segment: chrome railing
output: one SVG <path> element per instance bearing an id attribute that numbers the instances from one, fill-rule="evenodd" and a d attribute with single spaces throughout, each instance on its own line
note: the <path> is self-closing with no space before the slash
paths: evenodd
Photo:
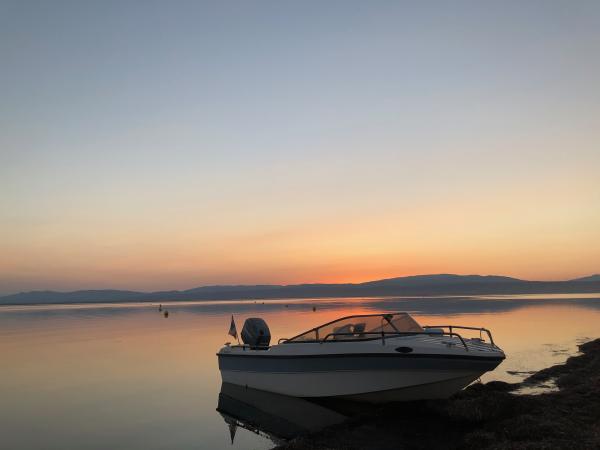
<path id="1" fill-rule="evenodd" d="M 431 333 L 423 332 L 375 332 L 353 333 L 330 333 L 323 338 L 320 342 L 325 343 L 330 336 L 354 336 L 356 338 L 349 341 L 354 341 L 358 339 L 370 339 L 362 336 L 369 335 L 376 335 L 373 339 L 381 338 L 384 345 L 386 336 L 391 337 L 405 336 L 416 335 L 431 335 Z M 464 347 L 466 351 L 469 351 L 468 347 L 463 337 L 456 333 L 449 331 L 450 332 L 435 333 L 438 335 L 442 335 L 446 336 L 457 337 L 460 341 Z M 356 336 L 358 333 L 359 337 L 357 339 Z"/>
<path id="2" fill-rule="evenodd" d="M 268 350 L 270 347 L 270 345 L 260 345 L 238 344 L 234 344 L 226 343 L 225 346 L 231 348 L 241 348 L 245 351 L 246 349 L 259 350 Z"/>
<path id="3" fill-rule="evenodd" d="M 373 340 L 381 338 L 382 344 L 385 344 L 385 337 L 414 336 L 425 335 L 430 336 L 434 334 L 438 336 L 448 336 L 458 338 L 466 351 L 469 351 L 468 345 L 461 335 L 452 331 L 431 333 L 426 331 L 421 332 L 366 332 L 346 333 L 334 332 L 327 334 L 324 338 L 312 340 L 292 340 L 281 338 L 278 343 L 317 343 L 321 344 L 335 342 L 352 342 L 364 340 Z M 352 336 L 352 339 L 340 339 L 330 340 L 329 337 L 336 337 L 339 336 Z M 369 335 L 374 337 L 366 337 Z"/>
<path id="4" fill-rule="evenodd" d="M 476 327 L 472 327 L 452 325 L 438 325 L 432 326 L 432 325 L 422 326 L 425 330 L 429 328 L 435 328 L 442 329 L 447 328 L 451 334 L 453 329 L 461 329 L 479 331 L 480 335 L 480 339 L 483 341 L 482 333 L 486 333 L 489 339 L 490 343 L 493 347 L 498 348 L 495 344 L 490 330 L 485 328 Z"/>

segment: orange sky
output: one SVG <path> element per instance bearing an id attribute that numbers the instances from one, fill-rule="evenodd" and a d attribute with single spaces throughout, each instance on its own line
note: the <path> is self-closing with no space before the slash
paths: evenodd
<path id="1" fill-rule="evenodd" d="M 432 5 L 389 2 L 340 8 L 328 3 L 269 5 L 193 3 L 144 9 L 71 3 L 36 9 L 25 2 L 11 7 L 0 20 L 0 61 L 4 61 L 0 82 L 5 88 L 0 108 L 0 294 L 36 289 L 183 289 L 206 284 L 332 282 L 355 281 L 426 273 L 495 274 L 542 280 L 566 279 L 600 272 L 600 36 L 598 3 L 571 5 L 551 4 L 542 11 L 535 5 Z"/>

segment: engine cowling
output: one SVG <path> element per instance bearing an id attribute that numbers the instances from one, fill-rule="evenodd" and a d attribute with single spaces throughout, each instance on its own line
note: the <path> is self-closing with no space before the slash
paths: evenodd
<path id="1" fill-rule="evenodd" d="M 271 336 L 269 328 L 266 322 L 261 318 L 249 318 L 245 320 L 241 333 L 242 341 L 251 347 L 268 347 L 270 344 Z"/>

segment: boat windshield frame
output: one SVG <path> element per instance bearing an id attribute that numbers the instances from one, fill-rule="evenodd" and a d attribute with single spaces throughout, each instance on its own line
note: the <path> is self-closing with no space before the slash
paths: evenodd
<path id="1" fill-rule="evenodd" d="M 380 339 L 387 337 L 420 334 L 424 332 L 424 328 L 415 321 L 409 313 L 405 312 L 397 312 L 393 313 L 360 314 L 356 315 L 345 316 L 323 324 L 305 331 L 291 338 L 280 339 L 279 343 L 283 344 L 292 343 L 312 343 L 335 342 L 350 342 Z M 381 331 L 367 331 L 339 332 L 333 331 L 321 337 L 318 331 L 336 323 L 345 321 L 356 318 L 366 318 L 369 317 L 381 317 Z M 398 316 L 407 317 L 419 327 L 420 331 L 400 331 L 393 322 L 394 316 Z M 297 339 L 313 332 L 315 333 L 315 339 Z M 390 326 L 393 331 L 384 331 L 384 326 Z M 329 340 L 330 336 L 334 338 Z"/>

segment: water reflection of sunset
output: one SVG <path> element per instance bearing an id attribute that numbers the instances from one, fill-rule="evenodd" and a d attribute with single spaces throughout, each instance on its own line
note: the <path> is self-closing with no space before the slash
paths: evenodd
<path id="1" fill-rule="evenodd" d="M 0 308 L 0 352 L 3 356 L 3 381 L 0 385 L 0 420 L 18 435 L 27 436 L 34 446 L 51 439 L 57 442 L 74 441 L 88 437 L 88 421 L 92 419 L 109 443 L 125 428 L 129 435 L 157 439 L 162 438 L 174 445 L 182 438 L 187 443 L 213 436 L 212 448 L 221 448 L 227 440 L 221 441 L 221 419 L 213 413 L 220 382 L 215 353 L 225 342 L 234 340 L 227 333 L 232 313 L 240 330 L 246 317 L 262 317 L 267 321 L 275 342 L 342 316 L 404 309 L 402 305 L 409 306 L 415 318 L 423 325 L 450 324 L 485 327 L 492 330 L 495 340 L 506 352 L 509 358 L 484 378 L 512 381 L 520 378 L 506 372 L 536 370 L 561 361 L 574 352 L 577 340 L 600 335 L 600 304 L 593 298 L 577 300 L 511 300 L 503 296 L 503 300 L 411 299 L 330 299 L 223 302 L 162 303 L 170 313 L 167 320 L 158 311 L 158 305 L 139 304 L 20 307 Z M 254 436 L 242 435 L 238 445 L 260 447 Z M 452 314 L 440 314 L 443 304 L 452 304 Z M 195 428 L 191 436 L 187 424 L 192 422 Z M 148 432 L 146 423 L 151 423 L 154 431 Z M 500 308 L 488 313 L 490 305 Z M 466 313 L 471 303 L 477 306 Z M 28 433 L 33 427 L 38 433 Z M 418 309 L 421 304 L 428 312 Z"/>

